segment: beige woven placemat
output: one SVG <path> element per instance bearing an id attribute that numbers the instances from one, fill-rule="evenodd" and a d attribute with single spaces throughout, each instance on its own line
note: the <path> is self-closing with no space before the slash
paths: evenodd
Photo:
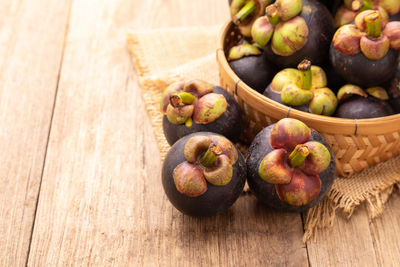
<path id="1" fill-rule="evenodd" d="M 180 79 L 202 79 L 215 84 L 219 83 L 216 53 L 220 26 L 213 27 L 195 27 L 177 28 L 139 32 L 129 32 L 127 38 L 127 44 L 137 71 L 147 109 L 151 119 L 161 156 L 163 160 L 169 148 L 162 131 L 162 115 L 159 110 L 159 101 L 163 89 L 171 83 Z M 397 157 L 368 169 L 349 178 L 336 178 L 331 190 L 323 201 L 318 205 L 305 213 L 305 228 L 304 241 L 309 238 L 319 229 L 333 225 L 337 208 L 342 209 L 350 217 L 355 209 L 362 203 L 367 203 L 368 213 L 371 219 L 382 213 L 386 202 L 395 188 L 400 188 L 400 157 Z"/>

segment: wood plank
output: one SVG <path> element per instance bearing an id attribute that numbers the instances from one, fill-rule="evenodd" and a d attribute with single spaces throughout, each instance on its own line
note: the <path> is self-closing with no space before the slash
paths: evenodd
<path id="1" fill-rule="evenodd" d="M 371 231 L 375 250 L 379 266 L 400 266 L 400 231 L 399 233 L 400 225 L 400 193 L 396 192 L 391 196 L 387 203 L 385 210 L 381 216 L 371 221 L 370 226 Z"/>
<path id="2" fill-rule="evenodd" d="M 337 216 L 333 228 L 321 230 L 316 237 L 307 242 L 307 246 L 310 264 L 310 266 L 347 266 L 351 267 L 358 266 L 362 267 L 373 266 L 377 266 L 377 259 L 373 245 L 373 240 L 370 232 L 367 214 L 365 206 L 362 206 L 357 209 L 349 220 L 344 215 Z"/>
<path id="3" fill-rule="evenodd" d="M 125 27 L 133 21 L 137 27 L 152 26 L 209 25 L 226 21 L 226 2 L 207 1 L 162 0 L 145 2 L 125 0 L 103 0 L 99 1 L 74 1 L 66 50 L 63 65 L 38 207 L 29 260 L 29 265 L 36 266 L 77 265 L 105 266 L 152 265 L 170 266 L 209 265 L 213 264 L 247 266 L 266 265 L 307 266 L 307 254 L 301 239 L 303 232 L 299 214 L 276 214 L 258 206 L 253 196 L 243 196 L 227 214 L 207 219 L 195 219 L 184 216 L 174 209 L 167 200 L 163 192 L 160 180 L 160 158 L 151 127 L 145 112 L 140 91 L 135 82 L 129 57 L 125 47 Z M 222 13 L 209 13 L 210 5 Z"/>
<path id="4" fill-rule="evenodd" d="M 40 0 L 34 1 L 23 0 L 19 1 L 2 1 L 0 8 L 0 143 L 1 150 L 0 157 L 0 266 L 22 266 L 26 263 L 37 201 L 51 120 L 57 85 L 69 12 L 70 0 L 53 1 L 49 0 Z"/>

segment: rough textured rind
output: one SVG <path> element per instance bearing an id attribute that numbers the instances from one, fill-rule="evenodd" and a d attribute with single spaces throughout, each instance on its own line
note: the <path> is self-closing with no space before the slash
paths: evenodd
<path id="1" fill-rule="evenodd" d="M 259 176 L 258 171 L 258 167 L 263 157 L 273 149 L 269 143 L 269 137 L 273 125 L 271 125 L 261 131 L 255 138 L 248 151 L 247 164 L 247 169 L 248 183 L 252 192 L 254 193 L 258 200 L 267 206 L 267 207 L 282 211 L 295 212 L 301 212 L 317 204 L 326 194 L 331 188 L 336 171 L 336 167 L 333 153 L 332 152 L 327 143 L 319 133 L 312 129 L 310 140 L 316 141 L 320 142 L 327 147 L 331 155 L 331 161 L 329 166 L 326 170 L 319 174 L 322 184 L 320 193 L 311 203 L 299 207 L 295 207 L 285 203 L 280 200 L 276 193 L 275 186 L 264 181 Z"/>
<path id="2" fill-rule="evenodd" d="M 164 134 L 169 144 L 171 145 L 184 136 L 195 132 L 210 131 L 226 136 L 230 141 L 236 142 L 239 138 L 241 131 L 241 127 L 242 121 L 240 112 L 240 108 L 233 96 L 221 88 L 215 85 L 214 89 L 214 93 L 221 94 L 225 97 L 228 103 L 228 107 L 225 113 L 212 123 L 206 124 L 198 124 L 193 121 L 192 126 L 188 127 L 184 124 L 178 125 L 173 124 L 169 122 L 164 114 L 163 121 L 163 126 Z"/>
<path id="3" fill-rule="evenodd" d="M 236 162 L 233 166 L 233 174 L 232 179 L 226 186 L 217 186 L 207 183 L 207 191 L 202 195 L 198 197 L 188 197 L 178 192 L 173 180 L 172 174 L 175 167 L 186 160 L 183 152 L 184 146 L 189 138 L 198 135 L 203 135 L 207 136 L 216 134 L 208 132 L 203 132 L 201 133 L 195 133 L 184 137 L 174 144 L 169 151 L 163 164 L 162 171 L 162 183 L 166 194 L 171 203 L 179 210 L 187 215 L 199 217 L 212 216 L 226 211 L 236 200 L 242 192 L 246 178 L 246 168 L 244 159 L 240 152 L 237 149 L 238 157 Z"/>

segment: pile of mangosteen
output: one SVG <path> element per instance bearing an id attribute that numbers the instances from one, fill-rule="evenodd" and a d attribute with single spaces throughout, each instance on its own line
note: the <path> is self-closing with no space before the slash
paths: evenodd
<path id="1" fill-rule="evenodd" d="M 336 0 L 332 1 L 302 0 L 229 0 L 232 21 L 240 35 L 237 42 L 230 46 L 226 56 L 232 69 L 241 80 L 254 90 L 275 101 L 301 111 L 327 116 L 334 116 L 351 119 L 361 119 L 387 116 L 400 112 L 400 20 L 400 0 Z M 240 108 L 234 97 L 222 88 L 200 80 L 174 82 L 164 90 L 160 103 L 164 135 L 171 147 L 164 161 L 162 171 L 162 184 L 168 199 L 179 211 L 192 216 L 212 216 L 226 211 L 242 193 L 246 180 L 251 191 L 260 202 L 273 209 L 294 212 L 301 212 L 317 204 L 329 191 L 336 173 L 334 155 L 322 135 L 299 120 L 286 118 L 263 129 L 255 138 L 249 147 L 246 160 L 236 145 L 242 133 Z"/>
<path id="2" fill-rule="evenodd" d="M 235 145 L 241 133 L 241 114 L 239 106 L 234 97 L 219 87 L 200 80 L 174 82 L 165 89 L 160 103 L 163 114 L 163 128 L 166 139 L 172 146 L 165 159 L 162 170 L 162 182 L 164 190 L 169 200 L 177 209 L 186 214 L 199 217 L 216 215 L 225 211 L 233 204 L 243 191 L 246 180 L 257 198 L 271 208 L 287 211 L 302 211 L 315 205 L 330 190 L 336 170 L 334 157 L 329 147 L 321 135 L 298 120 L 286 118 L 266 128 L 258 134 L 250 147 L 246 163 L 242 154 Z M 317 78 L 314 84 L 318 84 Z"/>
<path id="3" fill-rule="evenodd" d="M 232 21 L 240 33 L 239 41 L 232 46 L 227 53 L 227 58 L 232 69 L 243 82 L 256 91 L 275 101 L 302 111 L 322 115 L 353 119 L 361 119 L 388 116 L 399 112 L 400 85 L 398 81 L 399 74 L 400 28 L 400 0 L 336 0 L 328 1 L 306 0 L 234 0 L 229 2 Z"/>

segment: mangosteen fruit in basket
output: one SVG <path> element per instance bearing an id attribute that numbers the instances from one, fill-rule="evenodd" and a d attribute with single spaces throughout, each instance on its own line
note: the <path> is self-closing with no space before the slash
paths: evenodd
<path id="1" fill-rule="evenodd" d="M 177 140 L 191 133 L 205 131 L 209 131 L 221 134 L 234 142 L 237 141 L 241 133 L 241 115 L 240 108 L 233 96 L 222 88 L 200 80 L 193 80 L 186 82 L 176 82 L 167 87 L 164 92 L 161 101 L 161 108 L 164 114 L 163 119 L 163 128 L 165 137 L 170 145 L 174 144 Z"/>
<path id="2" fill-rule="evenodd" d="M 395 112 L 396 113 L 400 113 L 400 64 L 399 62 L 396 73 L 392 80 L 391 80 L 389 85 L 388 88 L 389 102 Z"/>
<path id="3" fill-rule="evenodd" d="M 361 12 L 368 10 L 376 10 L 380 12 L 382 17 L 385 21 L 389 21 L 389 14 L 387 10 L 376 2 L 375 3 L 371 0 L 345 0 L 343 5 L 339 8 L 335 15 L 335 25 L 337 28 L 344 25 L 353 23 L 356 16 Z"/>
<path id="4" fill-rule="evenodd" d="M 162 173 L 162 182 L 165 193 L 173 206 L 185 214 L 198 217 L 215 215 L 226 211 L 236 200 L 240 195 L 243 190 L 246 178 L 246 167 L 244 159 L 240 152 L 236 148 L 228 139 L 220 135 L 208 132 L 199 132 L 184 137 L 173 145 L 167 155 L 163 164 Z"/>
<path id="5" fill-rule="evenodd" d="M 255 46 L 247 43 L 245 43 L 233 47 L 230 49 L 228 57 L 229 64 L 232 69 L 240 79 L 250 87 L 259 92 L 262 93 L 271 81 L 277 71 L 276 67 L 272 64 L 265 61 L 261 55 L 262 52 Z"/>
<path id="6" fill-rule="evenodd" d="M 264 55 L 266 60 L 282 68 L 289 67 L 295 67 L 305 58 L 311 61 L 315 64 L 320 65 L 328 61 L 328 55 L 329 47 L 334 30 L 333 19 L 328 9 L 321 3 L 316 0 L 278 0 L 266 7 L 266 15 L 258 18 L 254 23 L 251 31 L 253 40 L 258 45 L 264 48 Z"/>
<path id="7" fill-rule="evenodd" d="M 301 212 L 315 205 L 324 197 L 331 187 L 336 171 L 334 156 L 328 145 L 320 133 L 310 128 L 302 122 L 295 119 L 288 118 L 280 120 L 276 123 L 265 128 L 257 135 L 249 148 L 246 164 L 247 170 L 248 183 L 251 190 L 260 202 L 271 208 L 283 211 L 296 212 Z"/>
<path id="8" fill-rule="evenodd" d="M 326 87 L 327 81 L 325 72 L 319 66 L 312 66 L 310 61 L 304 60 L 298 65 L 298 69 L 288 68 L 281 71 L 275 76 L 271 83 L 264 92 L 264 95 L 269 98 L 282 104 L 287 105 L 299 110 L 316 114 L 329 116 L 334 113 L 337 105 L 337 100 L 335 94 L 330 89 Z"/>
<path id="9" fill-rule="evenodd" d="M 394 112 L 388 101 L 389 97 L 386 91 L 383 87 L 372 87 L 365 90 L 355 85 L 347 84 L 340 89 L 337 96 L 339 101 L 339 105 L 336 112 L 336 116 L 341 118 L 358 119 L 363 119 L 381 117 L 392 115 L 394 114 Z"/>
<path id="10" fill-rule="evenodd" d="M 387 23 L 382 18 L 380 12 L 373 10 L 368 10 L 358 14 L 355 20 L 355 25 L 350 24 L 340 27 L 334 35 L 330 49 L 330 60 L 332 65 L 336 72 L 342 76 L 348 83 L 355 84 L 365 87 L 370 87 L 379 85 L 390 79 L 396 71 L 400 46 L 400 22 L 391 22 Z"/>
<path id="11" fill-rule="evenodd" d="M 230 6 L 230 11 L 232 22 L 237 25 L 242 35 L 246 37 L 251 37 L 251 29 L 252 25 L 257 18 L 261 16 L 265 13 L 265 7 L 273 1 L 271 0 L 234 0 L 229 2 Z"/>

